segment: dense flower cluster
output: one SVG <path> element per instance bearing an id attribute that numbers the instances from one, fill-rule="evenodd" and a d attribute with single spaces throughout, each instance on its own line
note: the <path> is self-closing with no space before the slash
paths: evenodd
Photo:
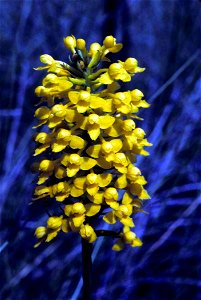
<path id="1" fill-rule="evenodd" d="M 40 57 L 41 62 L 45 65 L 35 70 L 47 70 L 47 74 L 43 80 L 42 85 L 37 87 L 35 91 L 36 95 L 41 98 L 40 107 L 35 110 L 35 117 L 39 120 L 35 128 L 42 126 L 43 130 L 36 134 L 34 138 L 37 144 L 34 155 L 41 157 L 33 166 L 34 171 L 38 173 L 38 179 L 34 194 L 34 200 L 40 199 L 57 202 L 62 212 L 49 217 L 46 226 L 37 227 L 35 234 L 39 241 L 36 246 L 44 241 L 48 242 L 55 238 L 60 231 L 67 232 L 76 232 L 91 243 L 96 240 L 98 231 L 94 228 L 94 220 L 98 218 L 110 224 L 121 223 L 121 231 L 118 235 L 118 239 L 114 245 L 113 250 L 121 250 L 125 243 L 134 247 L 141 245 L 141 241 L 131 230 L 134 226 L 132 215 L 142 210 L 142 200 L 150 198 L 144 187 L 146 181 L 141 172 L 135 165 L 137 155 L 149 155 L 143 147 L 151 145 L 145 137 L 145 132 L 140 128 L 136 126 L 135 119 L 141 119 L 135 115 L 142 108 L 146 108 L 150 106 L 143 98 L 143 93 L 137 89 L 121 92 L 119 81 L 129 82 L 136 73 L 143 72 L 145 68 L 139 68 L 136 58 L 128 58 L 125 62 L 121 61 L 112 64 L 106 56 L 109 52 L 115 53 L 121 50 L 123 44 L 118 44 L 113 36 L 107 36 L 104 40 L 102 45 L 93 42 L 87 52 L 85 40 L 77 39 L 73 36 L 67 36 L 64 40 L 65 47 L 72 52 L 68 64 L 54 59 L 49 55 L 45 54 Z M 100 69 L 100 64 L 110 66 Z"/>

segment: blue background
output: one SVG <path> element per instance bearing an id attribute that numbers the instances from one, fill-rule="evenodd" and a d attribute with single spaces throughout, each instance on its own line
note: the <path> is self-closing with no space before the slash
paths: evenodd
<path id="1" fill-rule="evenodd" d="M 63 37 L 73 34 L 78 38 L 86 38 L 88 45 L 94 41 L 101 42 L 106 35 L 112 34 L 125 45 L 119 55 L 114 55 L 114 59 L 132 57 L 137 58 L 140 66 L 146 67 L 146 71 L 136 76 L 130 85 L 125 84 L 123 88 L 137 88 L 143 91 L 151 107 L 139 114 L 145 118 L 143 122 L 139 121 L 138 125 L 145 129 L 150 142 L 154 144 L 148 158 L 139 158 L 138 164 L 148 181 L 147 189 L 153 198 L 146 202 L 144 208 L 149 214 L 139 214 L 135 217 L 136 231 L 145 244 L 139 248 L 126 248 L 123 252 L 117 253 L 110 250 L 113 242 L 110 238 L 99 238 L 94 247 L 93 300 L 127 299 L 146 300 L 201 300 L 201 244 L 200 157 L 200 101 L 201 89 L 200 82 L 201 52 L 200 48 L 201 30 L 199 24 L 201 17 L 201 3 L 197 0 L 119 0 L 113 1 L 93 0 L 50 0 L 12 0 L 8 1 L 0 0 L 1 77 L 0 128 L 1 147 L 0 192 L 0 229 L 0 283 L 1 289 L 0 296 L 2 300 L 13 300 L 80 299 L 81 253 L 80 238 L 73 234 L 66 235 L 62 234 L 53 242 L 34 249 L 34 229 L 43 223 L 47 217 L 41 204 L 31 205 L 34 178 L 30 171 L 34 145 L 32 141 L 33 114 L 37 100 L 34 94 L 34 89 L 40 82 L 45 73 L 33 71 L 33 67 L 40 66 L 39 55 L 46 53 L 59 60 L 67 60 L 68 53 L 63 44 Z"/>

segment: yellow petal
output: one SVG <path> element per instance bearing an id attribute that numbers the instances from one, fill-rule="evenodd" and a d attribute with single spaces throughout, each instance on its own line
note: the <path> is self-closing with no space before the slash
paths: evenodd
<path id="1" fill-rule="evenodd" d="M 49 115 L 50 115 L 50 111 L 49 108 L 45 107 L 47 106 L 43 106 L 39 108 L 35 111 L 34 117 L 35 117 L 40 120 L 44 120 L 48 119 Z"/>
<path id="2" fill-rule="evenodd" d="M 69 164 L 66 171 L 67 172 L 67 176 L 70 177 L 71 177 L 75 176 L 80 169 L 80 166 L 73 164 Z"/>
<path id="3" fill-rule="evenodd" d="M 83 157 L 83 162 L 81 164 L 80 169 L 83 170 L 87 170 L 91 169 L 97 164 L 96 160 L 92 159 L 93 158 Z"/>
<path id="4" fill-rule="evenodd" d="M 126 175 L 124 174 L 122 175 L 116 180 L 115 185 L 116 188 L 123 189 L 127 186 L 127 182 Z"/>
<path id="5" fill-rule="evenodd" d="M 111 162 L 107 162 L 103 157 L 104 156 L 100 156 L 97 160 L 97 162 L 98 166 L 99 166 L 104 169 L 110 169 L 112 166 Z"/>
<path id="6" fill-rule="evenodd" d="M 54 116 L 50 118 L 48 122 L 48 126 L 49 128 L 53 128 L 60 124 L 62 122 L 62 118 Z"/>
<path id="7" fill-rule="evenodd" d="M 50 65 L 54 62 L 55 62 L 55 61 L 52 56 L 51 56 L 47 54 L 44 54 L 40 56 L 40 60 L 42 63 Z"/>
<path id="8" fill-rule="evenodd" d="M 83 214 L 84 215 L 77 216 L 72 218 L 72 221 L 75 227 L 80 227 L 83 223 L 85 219 L 85 215 Z"/>
<path id="9" fill-rule="evenodd" d="M 113 81 L 110 77 L 107 71 L 106 73 L 102 74 L 98 79 L 99 82 L 103 84 L 111 84 Z"/>
<path id="10" fill-rule="evenodd" d="M 79 114 L 80 113 L 84 113 L 88 110 L 89 106 L 89 103 L 86 101 L 80 100 L 77 105 L 76 107 Z"/>
<path id="11" fill-rule="evenodd" d="M 80 93 L 76 91 L 70 91 L 68 94 L 69 99 L 73 104 L 77 104 L 77 101 L 78 103 Z"/>
<path id="12" fill-rule="evenodd" d="M 63 141 L 56 141 L 58 142 L 54 142 L 51 146 L 52 152 L 60 152 L 67 147 L 68 143 L 69 142 Z"/>
<path id="13" fill-rule="evenodd" d="M 89 200 L 94 203 L 97 204 L 101 204 L 104 202 L 104 198 L 103 195 L 104 197 L 104 192 L 98 192 L 93 196 L 88 195 Z"/>
<path id="14" fill-rule="evenodd" d="M 136 237 L 133 241 L 131 245 L 133 247 L 143 246 L 142 245 L 143 243 L 142 242 L 139 238 Z"/>
<path id="15" fill-rule="evenodd" d="M 120 239 L 113 245 L 112 250 L 116 251 L 120 251 L 124 248 L 124 244 L 122 240 Z"/>
<path id="16" fill-rule="evenodd" d="M 70 147 L 73 149 L 83 149 L 85 146 L 86 142 L 81 138 L 77 136 L 73 135 L 71 136 Z"/>
<path id="17" fill-rule="evenodd" d="M 90 217 L 95 215 L 100 211 L 101 207 L 101 205 L 89 203 L 90 204 L 86 204 L 85 206 L 86 212 L 86 216 L 89 216 Z"/>
<path id="18" fill-rule="evenodd" d="M 75 197 L 79 197 L 84 194 L 84 189 L 80 189 L 75 186 L 72 186 L 70 194 L 72 195 L 70 196 L 77 198 Z"/>
<path id="19" fill-rule="evenodd" d="M 127 192 L 125 192 L 122 200 L 122 204 L 126 204 L 124 205 L 132 203 L 133 199 L 133 197 Z"/>
<path id="20" fill-rule="evenodd" d="M 65 120 L 70 123 L 76 122 L 76 120 L 79 114 L 78 114 L 76 110 L 70 109 L 66 109 L 66 111 Z"/>
<path id="21" fill-rule="evenodd" d="M 106 102 L 105 100 L 99 97 L 93 96 L 91 96 L 90 103 L 91 101 L 90 106 L 92 109 L 96 109 L 101 107 L 105 107 L 104 106 Z"/>
<path id="22" fill-rule="evenodd" d="M 66 176 L 66 169 L 61 166 L 57 167 L 56 166 L 55 173 L 55 177 L 59 179 L 65 178 Z"/>
<path id="23" fill-rule="evenodd" d="M 63 194 L 59 194 L 55 196 L 55 197 L 58 202 L 63 202 L 67 197 L 68 199 L 69 193 L 61 193 Z"/>
<path id="24" fill-rule="evenodd" d="M 87 128 L 88 133 L 91 139 L 94 140 L 95 140 L 99 137 L 100 133 L 100 128 L 99 124 L 90 124 Z"/>
<path id="25" fill-rule="evenodd" d="M 99 179 L 98 182 L 100 187 L 104 187 L 108 185 L 109 185 L 112 180 L 112 174 L 104 173 L 99 175 L 98 174 Z"/>
<path id="26" fill-rule="evenodd" d="M 108 112 L 109 113 L 114 112 L 113 104 L 112 99 L 107 99 L 103 105 L 102 107 L 101 105 L 101 110 L 104 112 Z"/>
<path id="27" fill-rule="evenodd" d="M 134 227 L 134 224 L 132 218 L 128 217 L 124 218 L 122 218 L 121 217 L 120 222 L 126 226 L 130 227 Z"/>
<path id="28" fill-rule="evenodd" d="M 50 173 L 43 173 L 40 175 L 38 180 L 37 183 L 39 185 L 43 184 L 49 177 L 51 175 L 51 171 Z"/>
<path id="29" fill-rule="evenodd" d="M 96 234 L 97 233 L 93 232 L 90 237 L 89 239 L 89 243 L 93 243 L 97 238 Z"/>
<path id="30" fill-rule="evenodd" d="M 85 186 L 86 178 L 87 177 L 79 177 L 75 179 L 74 182 L 73 182 L 76 188 L 81 189 L 83 190 Z"/>
<path id="31" fill-rule="evenodd" d="M 121 140 L 119 139 L 114 139 L 109 142 L 112 144 L 114 152 L 116 153 L 119 152 L 120 149 L 122 148 L 123 144 Z"/>
<path id="32" fill-rule="evenodd" d="M 99 188 L 98 184 L 95 183 L 93 184 L 88 185 L 86 189 L 89 195 L 93 196 L 94 195 L 98 192 Z"/>
<path id="33" fill-rule="evenodd" d="M 117 210 L 119 207 L 119 203 L 115 201 L 112 199 L 105 199 L 105 201 L 112 209 Z"/>
<path id="34" fill-rule="evenodd" d="M 101 149 L 101 145 L 99 144 L 97 145 L 91 146 L 86 150 L 87 154 L 91 156 L 91 157 L 98 158 L 99 156 L 100 151 Z"/>
<path id="35" fill-rule="evenodd" d="M 110 136 L 113 137 L 117 137 L 121 135 L 122 133 L 122 129 L 121 124 L 122 122 L 117 119 L 113 125 L 107 129 L 106 130 L 105 132 Z"/>
<path id="36" fill-rule="evenodd" d="M 70 232 L 71 230 L 68 220 L 64 219 L 63 221 L 62 219 L 62 231 L 66 233 Z"/>
<path id="37" fill-rule="evenodd" d="M 44 144 L 35 149 L 34 156 L 38 155 L 42 153 L 48 148 L 49 148 L 50 145 L 48 144 Z"/>
<path id="38" fill-rule="evenodd" d="M 147 182 L 144 177 L 145 176 L 138 176 L 136 180 L 135 179 L 135 183 L 137 183 L 141 185 L 145 185 Z"/>
<path id="39" fill-rule="evenodd" d="M 146 199 L 150 199 L 150 197 L 146 190 L 144 189 L 143 189 L 139 196 L 139 199 L 146 200 Z"/>
<path id="40" fill-rule="evenodd" d="M 105 214 L 103 218 L 104 221 L 109 224 L 115 224 L 116 222 L 117 221 L 113 211 L 110 212 Z"/>
<path id="41" fill-rule="evenodd" d="M 115 118 L 111 116 L 107 115 L 103 116 L 100 116 L 99 121 L 100 119 L 100 128 L 102 129 L 106 129 L 112 126 L 112 125 L 115 121 Z"/>
<path id="42" fill-rule="evenodd" d="M 71 204 L 69 205 L 65 205 L 64 210 L 65 215 L 69 217 L 72 211 L 72 206 L 74 205 Z"/>
<path id="43" fill-rule="evenodd" d="M 45 242 L 49 242 L 53 239 L 58 235 L 58 231 L 54 231 L 48 234 L 46 239 Z"/>

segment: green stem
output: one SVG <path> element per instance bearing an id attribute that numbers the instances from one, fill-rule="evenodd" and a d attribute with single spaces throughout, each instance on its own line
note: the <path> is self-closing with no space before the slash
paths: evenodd
<path id="1" fill-rule="evenodd" d="M 92 279 L 92 244 L 82 238 L 82 267 L 83 285 L 83 300 L 91 300 Z"/>

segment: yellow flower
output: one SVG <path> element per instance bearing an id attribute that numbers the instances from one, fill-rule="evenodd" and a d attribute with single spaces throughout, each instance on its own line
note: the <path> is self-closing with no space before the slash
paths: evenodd
<path id="1" fill-rule="evenodd" d="M 104 56 L 110 52 L 112 53 L 116 53 L 120 51 L 121 50 L 123 45 L 119 43 L 118 45 L 116 42 L 116 38 L 114 38 L 111 34 L 110 36 L 106 36 L 106 37 L 103 42 L 104 47 L 103 45 L 103 47 L 107 50 L 104 50 L 103 54 Z"/>
<path id="2" fill-rule="evenodd" d="M 66 170 L 68 178 L 69 177 L 72 177 L 76 175 L 79 170 L 88 170 L 92 168 L 96 165 L 97 161 L 88 157 L 82 157 L 78 154 L 65 154 L 61 159 L 61 164 L 68 168 Z"/>
<path id="3" fill-rule="evenodd" d="M 133 211 L 132 210 L 132 205 L 130 204 L 124 204 L 122 205 L 118 205 L 120 206 L 116 209 L 110 212 L 106 213 L 104 217 L 103 216 L 103 220 L 109 224 L 114 224 L 119 220 L 123 225 L 131 227 L 134 227 L 134 224 L 132 218 L 129 216 L 131 215 Z"/>
<path id="4" fill-rule="evenodd" d="M 110 127 L 115 122 L 115 118 L 111 116 L 108 115 L 100 116 L 96 114 L 91 114 L 87 117 L 85 117 L 85 121 L 81 126 L 80 128 L 86 130 L 88 130 L 87 131 L 89 135 L 92 140 L 96 140 L 99 136 L 101 132 L 101 129 L 106 129 Z"/>
<path id="5" fill-rule="evenodd" d="M 92 196 L 94 196 L 98 193 L 99 189 L 99 188 L 108 186 L 112 180 L 112 174 L 105 173 L 101 174 L 99 174 L 91 173 L 84 177 L 79 177 L 74 180 L 74 185 L 71 190 L 71 195 L 74 197 L 78 197 L 82 195 L 87 191 L 88 194 Z"/>
<path id="6" fill-rule="evenodd" d="M 125 242 L 127 244 L 128 244 L 133 247 L 137 247 L 142 245 L 142 243 L 140 239 L 138 238 L 134 232 L 130 231 L 129 227 L 125 226 L 124 228 L 124 232 L 125 233 L 121 234 L 121 238 L 113 245 L 112 249 L 115 251 L 121 251 L 124 247 Z"/>
<path id="7" fill-rule="evenodd" d="M 37 67 L 39 68 L 33 68 L 36 70 L 42 70 L 47 69 L 48 72 L 56 73 L 57 75 L 66 76 L 70 73 L 65 69 L 62 67 L 61 62 L 53 59 L 50 55 L 46 54 L 40 56 L 40 61 L 47 66 Z"/>
<path id="8" fill-rule="evenodd" d="M 119 205 L 120 204 L 116 201 L 118 201 L 118 196 L 119 198 L 118 192 L 115 188 L 111 187 L 110 187 L 106 189 L 104 193 L 104 197 L 106 204 L 108 204 L 111 208 L 116 209 L 118 209 Z"/>
<path id="9" fill-rule="evenodd" d="M 67 49 L 71 50 L 71 52 L 75 53 L 76 41 L 75 37 L 72 35 L 73 36 L 68 36 L 65 38 L 64 39 L 64 43 Z"/>
<path id="10" fill-rule="evenodd" d="M 138 61 L 134 58 L 128 58 L 123 64 L 124 67 L 127 72 L 132 73 L 137 73 L 142 72 L 146 69 L 144 68 L 142 68 L 138 67 Z"/>

